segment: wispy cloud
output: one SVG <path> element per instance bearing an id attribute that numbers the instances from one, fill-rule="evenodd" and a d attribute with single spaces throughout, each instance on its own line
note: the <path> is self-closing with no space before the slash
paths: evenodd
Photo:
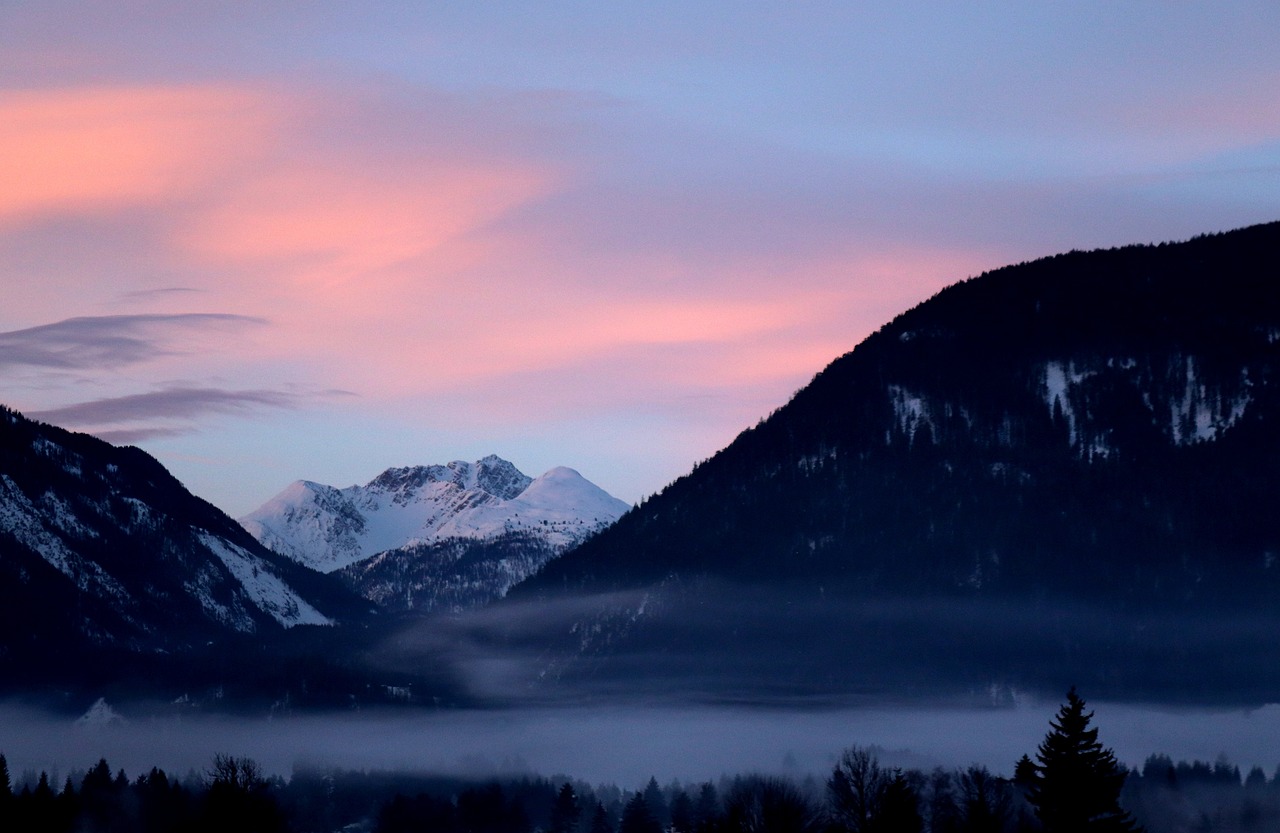
<path id="1" fill-rule="evenodd" d="M 167 287 L 161 288 L 132 291 L 121 293 L 119 300 L 123 302 L 145 301 L 149 300 L 184 296 L 195 293 L 201 293 L 206 290 L 189 287 Z"/>
<path id="2" fill-rule="evenodd" d="M 170 345 L 174 331 L 261 325 L 265 320 L 243 315 L 208 313 L 91 316 L 71 318 L 54 323 L 0 333 L 0 372 L 8 368 L 29 367 L 72 370 L 110 368 L 139 363 L 160 355 L 173 353 Z"/>
<path id="3" fill-rule="evenodd" d="M 160 391 L 100 399 L 42 411 L 30 412 L 31 417 L 56 424 L 79 426 L 115 424 L 154 419 L 193 419 L 211 413 L 233 413 L 261 409 L 286 409 L 296 407 L 304 397 L 293 393 L 265 390 L 231 390 L 209 387 L 176 387 Z M 152 437 L 157 429 L 129 429 L 150 432 Z"/>
<path id="4" fill-rule="evenodd" d="M 171 428 L 154 426 L 144 428 L 97 431 L 92 433 L 100 439 L 118 445 L 129 445 L 156 439 L 161 439 L 182 436 L 193 433 L 195 428 Z"/>

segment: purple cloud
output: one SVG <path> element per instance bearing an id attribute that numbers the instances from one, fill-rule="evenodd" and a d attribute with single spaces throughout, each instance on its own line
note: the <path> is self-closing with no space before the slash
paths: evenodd
<path id="1" fill-rule="evenodd" d="M 191 287 L 164 287 L 166 288 L 149 289 L 125 292 L 118 297 L 120 301 L 144 301 L 205 292 L 205 290 Z"/>
<path id="2" fill-rule="evenodd" d="M 77 317 L 34 327 L 0 333 L 0 370 L 22 366 L 61 369 L 88 369 L 117 367 L 136 363 L 173 352 L 164 346 L 166 330 L 252 325 L 265 323 L 264 319 L 232 314 L 189 313 L 183 314 L 123 315 Z"/>
<path id="3" fill-rule="evenodd" d="M 265 390 L 230 390 L 208 387 L 176 387 L 155 392 L 94 400 L 42 411 L 29 412 L 30 417 L 61 425 L 94 425 L 113 424 L 152 419 L 191 419 L 210 413 L 232 413 L 264 408 L 273 409 L 287 409 L 296 407 L 302 397 L 296 394 Z M 127 429 L 133 431 L 153 432 L 159 429 Z"/>
<path id="4" fill-rule="evenodd" d="M 93 434 L 104 441 L 117 445 L 132 445 L 149 440 L 176 437 L 194 433 L 194 429 L 190 429 L 155 427 L 146 428 L 94 431 Z"/>

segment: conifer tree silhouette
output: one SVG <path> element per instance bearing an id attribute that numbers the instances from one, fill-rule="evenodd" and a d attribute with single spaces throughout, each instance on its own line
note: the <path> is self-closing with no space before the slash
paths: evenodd
<path id="1" fill-rule="evenodd" d="M 1073 686 L 1037 753 L 1033 771 L 1029 774 L 1028 797 L 1046 833 L 1134 833 L 1141 830 L 1131 816 L 1119 807 L 1119 794 L 1126 777 L 1125 771 L 1118 765 L 1113 752 L 1098 741 L 1098 729 L 1089 727 L 1094 713 L 1085 711 L 1085 703 Z"/>

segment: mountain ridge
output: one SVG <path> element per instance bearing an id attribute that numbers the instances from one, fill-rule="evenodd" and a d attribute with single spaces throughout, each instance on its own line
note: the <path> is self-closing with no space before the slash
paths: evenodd
<path id="1" fill-rule="evenodd" d="M 338 487 L 298 480 L 239 521 L 258 541 L 295 560 L 328 573 L 389 550 L 453 538 L 484 539 L 518 531 L 546 539 L 557 551 L 577 543 L 619 517 L 628 507 L 568 467 L 555 467 L 538 478 L 527 477 L 508 461 L 493 454 L 474 462 L 456 461 L 447 464 L 388 468 L 363 486 Z"/>
<path id="2" fill-rule="evenodd" d="M 1264 659 L 1276 646 L 1267 629 L 1280 594 L 1280 521 L 1270 509 L 1280 468 L 1280 225 L 1272 223 L 1176 243 L 1064 254 L 994 270 L 950 286 L 893 319 L 821 371 L 784 405 L 610 527 L 511 590 L 511 606 L 634 593 L 627 633 L 590 658 L 562 639 L 559 669 L 568 678 L 616 674 L 639 654 L 698 671 L 714 667 L 749 688 L 730 666 L 773 662 L 766 674 L 792 679 L 801 690 L 832 690 L 931 676 L 944 667 L 979 690 L 995 680 L 1040 685 L 1056 674 L 1128 695 L 1167 681 L 1166 691 L 1236 685 L 1241 692 L 1280 684 Z M 773 645 L 785 631 L 813 657 L 749 651 L 734 636 L 752 632 Z M 555 627 L 583 632 L 623 613 L 601 607 Z M 1222 670 L 1211 682 L 1172 659 Z M 724 651 L 724 658 L 693 646 L 695 637 Z M 1214 630 L 1237 638 L 1218 644 L 1204 634 Z M 795 610 L 790 622 L 770 611 Z"/>
<path id="3" fill-rule="evenodd" d="M 161 677 L 170 658 L 190 656 L 246 639 L 271 641 L 287 631 L 363 619 L 371 607 L 336 582 L 266 550 L 219 509 L 188 492 L 158 461 L 135 447 L 117 447 L 95 437 L 28 420 L 17 412 L 0 406 L 0 626 L 0 666 L 8 671 L 6 685 L 60 679 L 77 684 L 76 664 L 105 679 L 135 665 Z"/>
<path id="4" fill-rule="evenodd" d="M 741 433 L 731 444 L 648 500 L 621 524 L 541 572 L 528 586 L 573 584 L 573 570 L 600 555 L 632 525 L 660 525 L 664 511 L 684 511 L 666 503 L 685 490 L 707 491 L 710 478 L 731 495 L 743 495 L 746 483 L 765 476 L 745 469 L 744 457 L 767 451 L 777 471 L 802 480 L 847 455 L 874 456 L 888 450 L 910 465 L 948 441 L 965 450 L 1010 448 L 1018 440 L 1027 454 L 1069 454 L 1080 461 L 1107 458 L 1104 441 L 1111 439 L 1132 467 L 1177 446 L 1191 454 L 1196 440 L 1233 430 L 1254 434 L 1262 405 L 1274 406 L 1276 344 L 1280 342 L 1280 294 L 1275 283 L 1235 280 L 1233 302 L 1257 321 L 1243 328 L 1222 306 L 1222 295 L 1175 297 L 1155 312 L 1160 324 L 1125 311 L 1136 311 L 1133 285 L 1110 286 L 1124 295 L 1103 308 L 1094 289 L 1114 274 L 1098 274 L 1069 288 L 1050 281 L 1060 297 L 1035 299 L 1022 276 L 1028 268 L 1072 277 L 1091 254 L 1074 252 L 995 270 L 952 285 L 900 315 L 823 369 L 785 405 Z M 1128 261 L 1145 253 L 1167 251 L 1171 260 L 1185 260 L 1180 246 L 1214 246 L 1216 240 L 1250 241 L 1270 258 L 1231 257 L 1228 264 L 1272 275 L 1280 274 L 1280 222 L 1201 238 L 1186 243 L 1101 250 L 1100 254 Z M 1150 385 L 1164 416 L 1138 401 L 1149 424 L 1103 425 L 1116 398 L 1143 396 L 1131 388 L 1134 380 Z M 975 288 L 1022 296 L 1015 311 L 1001 307 L 994 322 L 971 314 L 984 306 L 964 298 Z M 1172 365 L 1152 366 L 1153 345 L 1174 332 L 1188 333 Z M 1093 331 L 1085 362 L 1074 363 L 1056 351 L 1071 334 Z M 1019 397 L 1020 419 L 1007 423 L 999 402 L 1010 390 Z M 1242 377 L 1238 359 L 1252 350 L 1266 360 Z M 999 372 L 959 373 L 964 363 L 1004 369 Z M 1068 290 L 1083 296 L 1056 315 Z M 991 459 L 990 464 L 1016 467 L 1017 460 Z M 842 447 L 858 432 L 858 449 Z M 955 305 L 964 305 L 965 316 L 956 316 Z M 1141 355 L 1129 355 L 1141 343 Z M 1204 379 L 1188 382 L 1199 371 Z"/>
<path id="5" fill-rule="evenodd" d="M 341 489 L 308 481 L 296 481 L 240 522 L 259 542 L 307 566 L 338 576 L 364 597 L 391 611 L 460 610 L 496 599 L 548 561 L 609 525 L 629 507 L 567 467 L 556 467 L 533 479 L 509 462 L 491 454 L 479 461 L 389 468 L 365 484 Z"/>

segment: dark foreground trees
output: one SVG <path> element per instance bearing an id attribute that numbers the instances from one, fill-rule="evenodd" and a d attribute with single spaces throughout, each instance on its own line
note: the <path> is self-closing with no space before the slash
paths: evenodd
<path id="1" fill-rule="evenodd" d="M 1034 762 L 1026 756 L 1015 767 L 1015 785 L 976 765 L 953 775 L 940 770 L 931 778 L 884 768 L 869 750 L 855 746 L 844 753 L 827 783 L 829 810 L 834 827 L 847 833 L 990 833 L 1135 833 L 1141 829 L 1130 814 L 1120 807 L 1120 796 L 1128 774 L 1098 739 L 1098 731 L 1090 725 L 1093 716 L 1073 687 L 1039 747 Z"/>
<path id="2" fill-rule="evenodd" d="M 212 831 L 236 830 L 245 833 L 284 833 L 287 829 L 286 821 L 272 792 L 272 785 L 252 759 L 217 754 L 210 774 L 211 782 L 202 802 L 203 810 L 197 828 Z"/>
<path id="3" fill-rule="evenodd" d="M 105 759 L 89 769 L 78 782 L 69 776 L 56 790 L 43 772 L 34 788 L 25 784 L 16 792 L 12 789 L 6 761 L 0 754 L 0 831 L 7 833 L 195 833 L 234 830 L 240 833 L 282 833 L 289 828 L 275 796 L 277 784 L 262 777 L 257 765 L 250 759 L 218 756 L 213 769 L 202 779 L 197 776 L 194 783 L 180 784 L 156 768 L 130 782 L 122 770 L 113 774 Z"/>
<path id="4" fill-rule="evenodd" d="M 1136 830 L 1134 820 L 1121 806 L 1132 810 L 1151 833 L 1264 833 L 1280 830 L 1280 769 L 1273 778 L 1256 766 L 1245 776 L 1225 758 L 1213 763 L 1176 761 L 1156 754 L 1140 769 L 1126 774 L 1100 742 L 1082 698 L 1072 691 L 1033 758 L 1024 756 L 1012 781 L 976 765 L 960 770 L 901 770 L 881 764 L 874 749 L 854 746 L 842 755 L 828 780 L 754 775 L 722 776 L 719 782 L 658 784 L 656 778 L 634 790 L 519 774 L 482 780 L 435 774 L 299 768 L 289 781 L 265 776 L 250 760 L 219 756 L 210 770 L 174 780 L 156 768 L 132 781 L 103 762 L 67 777 L 25 771 L 15 780 L 0 754 L 0 833 L 170 833 L 363 830 L 380 833 L 750 833 L 1046 833 Z"/>
<path id="5" fill-rule="evenodd" d="M 752 776 L 737 780 L 726 796 L 724 813 L 718 828 L 725 833 L 818 833 L 822 828 L 822 815 L 816 806 L 791 782 L 779 778 Z"/>
<path id="6" fill-rule="evenodd" d="M 854 747 L 844 752 L 827 783 L 833 820 L 838 828 L 849 833 L 921 833 L 925 824 L 920 811 L 920 796 L 900 770 L 884 770 L 868 749 Z"/>
<path id="7" fill-rule="evenodd" d="M 1132 817 L 1120 807 L 1120 796 L 1127 774 L 1118 764 L 1112 751 L 1098 742 L 1098 729 L 1089 727 L 1094 713 L 1085 711 L 1085 703 L 1073 687 L 1067 694 L 1067 700 L 1051 723 L 1051 730 L 1040 745 L 1033 765 L 1020 764 L 1021 775 L 1026 780 L 1027 796 L 1045 833 L 1128 833 L 1139 829 Z"/>

